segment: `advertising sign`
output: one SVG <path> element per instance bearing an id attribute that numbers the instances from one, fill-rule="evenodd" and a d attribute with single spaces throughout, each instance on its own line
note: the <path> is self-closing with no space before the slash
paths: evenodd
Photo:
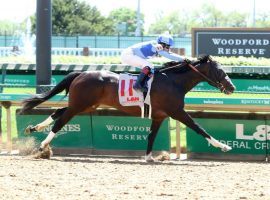
<path id="1" fill-rule="evenodd" d="M 146 150 L 147 144 L 147 138 L 150 131 L 150 120 L 146 119 L 142 119 L 137 117 L 133 117 L 125 116 L 126 117 L 118 116 L 92 116 L 93 132 L 93 141 L 95 149 L 103 149 L 126 150 Z M 155 141 L 153 148 L 153 150 L 170 150 L 169 120 L 166 119 L 161 126 Z"/>
<path id="2" fill-rule="evenodd" d="M 52 147 L 65 148 L 90 148 L 100 150 L 141 150 L 145 151 L 147 147 L 148 137 L 150 131 L 151 121 L 148 119 L 143 119 L 138 117 L 122 116 L 120 111 L 100 110 L 95 113 L 98 115 L 80 115 L 76 116 L 58 132 L 52 141 Z M 53 111 L 48 109 L 34 109 L 31 113 L 27 113 L 23 115 L 16 115 L 18 135 L 18 138 L 27 137 L 34 137 L 37 142 L 41 142 L 45 139 L 52 128 L 53 124 L 50 125 L 40 132 L 34 132 L 29 136 L 25 135 L 24 132 L 25 128 L 29 125 L 35 125 L 45 120 Z M 169 119 L 166 119 L 161 126 L 155 141 L 153 148 L 153 150 L 159 151 L 163 150 L 170 151 Z"/>
<path id="3" fill-rule="evenodd" d="M 76 116 L 58 132 L 52 141 L 51 145 L 54 147 L 64 148 L 91 148 L 92 146 L 91 130 L 90 123 L 91 117 L 86 115 L 79 115 L 81 116 Z M 42 131 L 38 132 L 34 132 L 30 136 L 24 135 L 24 130 L 29 124 L 35 125 L 45 120 L 49 115 L 16 115 L 17 121 L 18 138 L 26 137 L 34 137 L 38 142 L 42 142 L 47 136 L 51 130 L 53 125 L 50 125 Z"/>
<path id="4" fill-rule="evenodd" d="M 270 92 L 270 87 L 269 80 L 255 79 L 232 79 L 233 84 L 236 86 L 237 90 L 237 91 L 254 92 Z M 206 82 L 201 82 L 192 90 L 196 91 L 215 90 L 217 91 L 218 89 L 210 85 Z"/>
<path id="5" fill-rule="evenodd" d="M 5 78 L 5 83 L 8 84 L 22 84 L 30 86 L 32 86 L 36 85 L 36 76 L 34 75 L 19 75 L 7 74 Z M 55 85 L 61 81 L 65 76 L 63 75 L 53 75 L 51 79 L 51 85 Z"/>
<path id="6" fill-rule="evenodd" d="M 266 124 L 266 120 L 246 119 L 231 119 L 199 118 L 195 118 L 196 122 L 200 124 L 208 133 L 221 142 L 226 144 L 232 147 L 232 150 L 225 154 L 242 154 L 265 155 L 270 152 L 270 123 Z M 222 153 L 220 149 L 216 148 L 211 145 L 201 136 L 197 134 L 193 131 L 191 129 L 187 129 L 187 146 L 188 152 L 205 153 Z"/>
<path id="7" fill-rule="evenodd" d="M 208 54 L 214 56 L 225 56 L 229 57 L 231 56 L 258 57 L 263 57 L 270 58 L 270 29 L 262 28 L 194 28 L 192 31 L 192 57 L 198 56 L 202 54 Z"/>

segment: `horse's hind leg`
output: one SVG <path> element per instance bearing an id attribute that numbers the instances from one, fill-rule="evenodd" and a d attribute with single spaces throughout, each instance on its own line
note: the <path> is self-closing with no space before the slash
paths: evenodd
<path id="1" fill-rule="evenodd" d="M 41 131 L 49 125 L 58 118 L 62 115 L 67 108 L 68 107 L 66 107 L 58 109 L 46 119 L 42 122 L 34 126 L 33 125 L 29 125 L 25 130 L 25 134 L 30 134 L 35 131 Z"/>
<path id="2" fill-rule="evenodd" d="M 78 114 L 78 111 L 74 111 L 74 110 L 70 108 L 66 108 L 63 112 L 56 120 L 54 124 L 52 129 L 46 138 L 41 142 L 40 151 L 42 151 L 52 140 L 57 132 L 62 129 L 62 128 L 71 118 L 77 114 Z"/>

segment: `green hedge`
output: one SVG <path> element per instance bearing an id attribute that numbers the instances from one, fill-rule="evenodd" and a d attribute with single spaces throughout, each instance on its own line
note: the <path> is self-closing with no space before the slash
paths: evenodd
<path id="1" fill-rule="evenodd" d="M 120 57 L 97 57 L 87 56 L 89 57 L 83 56 L 52 56 L 52 63 L 57 64 L 93 64 L 91 63 L 100 64 L 120 64 L 121 62 Z M 218 61 L 219 62 L 223 65 L 236 66 L 270 66 L 270 59 L 266 58 L 240 57 L 213 57 L 213 59 Z M 17 63 L 24 64 L 35 63 L 35 57 L 15 56 L 11 56 L 7 57 L 0 57 L 0 63 Z M 168 59 L 164 58 L 154 58 L 150 60 L 150 61 L 157 65 L 160 65 L 165 62 L 169 61 Z M 187 57 L 190 59 L 197 59 L 195 58 Z"/>

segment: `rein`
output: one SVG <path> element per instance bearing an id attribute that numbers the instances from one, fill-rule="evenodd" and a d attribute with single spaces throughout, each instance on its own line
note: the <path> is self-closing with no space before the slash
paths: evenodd
<path id="1" fill-rule="evenodd" d="M 201 76 L 206 80 L 209 82 L 210 82 L 216 87 L 222 90 L 223 90 L 223 85 L 221 83 L 217 83 L 212 80 L 198 70 L 197 68 L 190 64 L 187 64 L 190 68 Z"/>
<path id="2" fill-rule="evenodd" d="M 180 67 L 181 67 L 185 64 L 182 63 L 168 67 L 160 69 L 154 69 L 158 72 L 162 72 L 166 71 Z"/>
<path id="3" fill-rule="evenodd" d="M 200 61 L 198 61 L 193 64 L 193 65 L 189 63 L 186 63 L 187 66 L 191 68 L 191 69 L 197 73 L 207 81 L 209 82 L 219 89 L 223 92 L 224 90 L 224 86 L 220 83 L 215 82 L 199 71 L 194 65 L 196 65 L 200 63 Z M 172 69 L 176 68 L 181 67 L 186 64 L 181 63 L 170 67 L 169 67 L 162 69 L 156 69 L 157 71 L 162 72 Z M 210 61 L 211 63 L 211 60 Z"/>

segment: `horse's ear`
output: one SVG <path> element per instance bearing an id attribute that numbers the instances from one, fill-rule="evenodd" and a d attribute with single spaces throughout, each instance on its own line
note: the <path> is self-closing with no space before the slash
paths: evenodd
<path id="1" fill-rule="evenodd" d="M 212 61 L 211 57 L 209 56 L 211 55 L 200 55 L 198 58 L 198 59 L 200 62 L 201 63 L 205 63 L 209 61 Z"/>

